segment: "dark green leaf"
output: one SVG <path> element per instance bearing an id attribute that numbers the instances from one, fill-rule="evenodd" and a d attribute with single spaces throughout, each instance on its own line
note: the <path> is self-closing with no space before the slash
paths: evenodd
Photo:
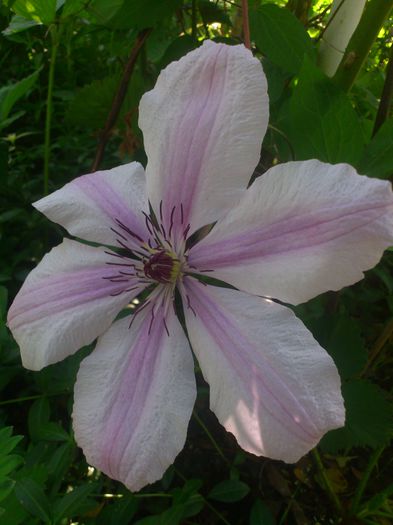
<path id="1" fill-rule="evenodd" d="M 116 29 L 126 29 L 133 28 L 140 29 L 153 27 L 157 24 L 162 23 L 163 19 L 173 14 L 175 10 L 181 6 L 182 0 L 165 0 L 165 2 L 157 2 L 157 0 L 133 0 L 132 2 L 128 1 L 123 2 L 123 4 L 111 18 L 107 22 L 108 27 Z"/>
<path id="2" fill-rule="evenodd" d="M 5 456 L 0 458 L 0 479 L 4 478 L 23 463 L 23 459 L 21 456 L 15 455 L 11 455 Z"/>
<path id="3" fill-rule="evenodd" d="M 72 460 L 73 455 L 74 451 L 74 447 L 71 442 L 66 442 L 58 447 L 55 451 L 50 459 L 47 463 L 48 470 L 52 478 L 56 480 L 61 479 L 65 472 L 68 468 Z"/>
<path id="4" fill-rule="evenodd" d="M 393 177 L 393 118 L 384 123 L 365 149 L 362 157 L 358 165 L 358 169 L 360 173 L 376 178 L 387 179 Z"/>
<path id="5" fill-rule="evenodd" d="M 2 185 L 6 184 L 6 180 L 8 175 L 8 146 L 9 145 L 4 142 L 0 142 L 0 180 Z"/>
<path id="6" fill-rule="evenodd" d="M 32 439 L 36 440 L 40 439 L 40 433 L 42 425 L 46 424 L 49 420 L 50 414 L 50 408 L 48 399 L 45 396 L 36 400 L 32 405 L 29 411 L 28 420 L 29 433 Z"/>
<path id="7" fill-rule="evenodd" d="M 393 423 L 392 406 L 387 400 L 383 391 L 376 385 L 364 380 L 356 380 L 343 385 L 342 389 L 346 410 L 346 423 L 344 428 L 338 429 L 330 432 L 322 439 L 321 444 L 322 449 L 326 452 L 335 453 L 348 447 L 359 446 L 367 446 L 375 448 L 384 444 L 388 441 L 392 434 L 393 430 Z"/>
<path id="8" fill-rule="evenodd" d="M 216 22 L 231 25 L 231 21 L 229 16 L 227 12 L 222 9 L 217 3 L 214 3 L 209 0 L 198 0 L 198 8 L 202 18 L 204 24 L 210 24 Z"/>
<path id="9" fill-rule="evenodd" d="M 368 354 L 364 344 L 359 324 L 352 319 L 345 313 L 340 313 L 333 315 L 324 317 L 314 320 L 304 321 L 307 326 L 321 345 L 332 356 L 339 371 L 342 379 L 347 379 L 359 374 L 367 362 Z"/>
<path id="10" fill-rule="evenodd" d="M 250 517 L 249 521 L 249 525 L 275 525 L 276 521 L 273 515 L 268 507 L 265 503 L 258 499 L 254 503 L 251 509 Z"/>
<path id="11" fill-rule="evenodd" d="M 91 18 L 97 23 L 101 25 L 106 25 L 110 19 L 115 15 L 122 6 L 124 4 L 124 0 L 92 0 L 87 6 L 87 10 Z"/>
<path id="12" fill-rule="evenodd" d="M 300 70 L 305 55 L 314 59 L 314 51 L 311 40 L 303 25 L 299 21 L 287 8 L 281 8 L 273 4 L 266 4 L 261 6 L 251 6 L 249 14 L 250 20 L 251 37 L 255 42 L 259 50 L 269 58 L 272 62 L 276 64 L 285 71 L 294 74 Z"/>
<path id="13" fill-rule="evenodd" d="M 176 505 L 165 511 L 160 515 L 158 521 L 159 525 L 180 525 L 182 520 L 184 516 L 183 512 L 184 510 L 182 505 Z"/>
<path id="14" fill-rule="evenodd" d="M 47 423 L 43 423 L 40 427 L 36 435 L 38 439 L 50 441 L 70 441 L 70 437 L 68 433 L 58 424 L 53 422 L 49 422 Z"/>
<path id="15" fill-rule="evenodd" d="M 97 130 L 103 127 L 107 118 L 113 99 L 113 95 L 117 90 L 120 79 L 117 75 L 92 82 L 79 90 L 70 104 L 67 116 L 67 120 L 71 123 L 85 128 Z M 134 74 L 131 79 L 118 121 L 122 124 L 125 114 L 136 110 L 145 87 L 140 75 Z"/>
<path id="16" fill-rule="evenodd" d="M 79 514 L 82 508 L 85 513 L 86 507 L 87 499 L 97 488 L 95 484 L 86 484 L 75 488 L 70 492 L 65 495 L 62 499 L 55 502 L 53 509 L 54 518 L 55 522 L 59 522 L 62 519 L 67 517 L 70 518 Z M 93 500 L 93 505 L 96 505 Z M 88 502 L 89 507 L 91 502 Z"/>
<path id="17" fill-rule="evenodd" d="M 363 138 L 358 118 L 347 96 L 338 88 L 306 58 L 301 70 L 298 83 L 290 103 L 289 125 L 286 130 L 290 140 L 295 150 L 297 160 L 313 158 L 332 163 L 345 162 L 355 164 L 361 155 L 363 148 Z"/>
<path id="18" fill-rule="evenodd" d="M 226 502 L 235 502 L 240 500 L 244 498 L 249 492 L 249 487 L 244 483 L 240 481 L 236 480 L 226 480 L 215 485 L 208 495 L 209 498 L 217 501 Z"/>
<path id="19" fill-rule="evenodd" d="M 368 501 L 364 506 L 366 510 L 370 512 L 379 510 L 387 501 L 393 494 L 393 484 L 389 484 L 384 490 L 377 494 Z"/>
<path id="20" fill-rule="evenodd" d="M 18 480 L 15 486 L 15 494 L 20 502 L 30 514 L 41 519 L 45 523 L 51 524 L 51 510 L 50 503 L 46 497 L 40 485 L 31 479 L 26 478 L 24 479 Z"/>
<path id="21" fill-rule="evenodd" d="M 162 69 L 168 65 L 172 61 L 178 60 L 187 53 L 195 48 L 195 43 L 190 35 L 184 35 L 174 40 L 168 47 L 159 65 L 160 69 Z"/>
<path id="22" fill-rule="evenodd" d="M 126 496 L 115 502 L 111 507 L 110 515 L 111 517 L 110 525 L 128 525 L 135 514 L 138 508 L 138 501 L 135 497 L 131 496 Z"/>
<path id="23" fill-rule="evenodd" d="M 12 108 L 16 102 L 32 88 L 36 81 L 40 72 L 38 70 L 31 75 L 16 83 L 5 86 L 0 89 L 0 126 L 8 116 Z"/>
<path id="24" fill-rule="evenodd" d="M 1 479 L 0 482 L 0 501 L 1 501 L 8 497 L 9 495 L 12 491 L 15 485 L 15 481 L 11 479 L 5 478 L 7 479 Z"/>

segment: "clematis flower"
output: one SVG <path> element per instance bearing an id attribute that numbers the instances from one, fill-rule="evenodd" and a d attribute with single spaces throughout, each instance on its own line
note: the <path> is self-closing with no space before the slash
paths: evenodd
<path id="1" fill-rule="evenodd" d="M 276 165 L 246 188 L 260 155 L 261 142 L 268 123 L 267 83 L 260 64 L 244 46 L 229 46 L 207 42 L 161 72 L 154 89 L 143 96 L 140 106 L 140 122 L 148 158 L 146 171 L 136 162 L 81 177 L 36 203 L 35 207 L 74 236 L 101 245 L 96 247 L 67 239 L 47 255 L 25 281 L 9 312 L 8 323 L 20 347 L 24 366 L 35 371 L 58 361 L 98 338 L 94 351 L 82 361 L 76 382 L 73 421 L 76 439 L 91 464 L 134 491 L 160 478 L 182 448 L 196 395 L 192 347 L 210 389 L 210 406 L 221 423 L 247 452 L 294 463 L 317 444 L 324 433 L 345 423 L 339 376 L 332 360 L 289 308 L 269 298 L 296 305 L 328 290 L 336 290 L 362 279 L 364 271 L 374 266 L 393 239 L 393 199 L 389 183 L 358 175 L 349 164 L 330 165 L 314 160 Z M 117 314 L 142 292 L 150 293 L 134 314 L 115 321 Z M 175 313 L 174 293 L 179 290 L 189 342 Z M 195 233 L 210 224 L 210 232 L 197 242 Z M 207 275 L 232 286 L 207 285 Z"/>

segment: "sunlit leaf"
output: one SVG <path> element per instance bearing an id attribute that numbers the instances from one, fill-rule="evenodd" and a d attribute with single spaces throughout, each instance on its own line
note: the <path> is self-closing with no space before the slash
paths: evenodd
<path id="1" fill-rule="evenodd" d="M 295 150 L 296 160 L 302 160 L 313 158 L 332 163 L 345 162 L 355 164 L 362 153 L 364 141 L 358 117 L 345 93 L 338 88 L 308 60 L 306 59 L 300 72 L 299 79 L 290 103 L 290 111 L 288 117 L 287 133 Z"/>
<path id="2" fill-rule="evenodd" d="M 254 6 L 251 6 L 249 14 L 250 20 L 251 37 L 255 42 L 259 50 L 273 62 L 285 71 L 294 74 L 300 70 L 305 55 L 313 59 L 315 54 L 311 40 L 303 25 L 299 21 L 288 9 L 279 7 L 273 4 L 260 5 L 256 2 Z"/>

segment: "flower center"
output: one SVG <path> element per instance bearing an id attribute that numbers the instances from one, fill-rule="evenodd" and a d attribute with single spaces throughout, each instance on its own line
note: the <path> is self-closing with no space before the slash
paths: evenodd
<path id="1" fill-rule="evenodd" d="M 181 269 L 181 264 L 174 253 L 163 249 L 159 250 L 152 250 L 151 256 L 144 263 L 144 272 L 146 276 L 161 283 L 174 283 L 176 281 Z"/>

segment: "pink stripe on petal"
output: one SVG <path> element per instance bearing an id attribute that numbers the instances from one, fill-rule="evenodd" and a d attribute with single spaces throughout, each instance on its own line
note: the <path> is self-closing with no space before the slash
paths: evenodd
<path id="1" fill-rule="evenodd" d="M 37 285 L 30 287 L 23 293 L 23 297 L 10 308 L 8 320 L 14 330 L 25 323 L 31 323 L 48 316 L 59 313 L 83 304 L 87 306 L 89 302 L 119 293 L 128 288 L 137 285 L 138 281 L 136 278 L 120 282 L 112 282 L 107 279 L 116 273 L 106 265 L 100 268 L 92 267 L 86 270 L 73 272 L 62 276 L 54 276 Z"/>
<path id="2" fill-rule="evenodd" d="M 247 292 L 273 297 L 289 303 L 298 304 L 328 290 L 337 290 L 363 278 L 363 272 L 373 267 L 380 259 L 384 250 L 393 243 L 393 196 L 390 183 L 358 175 L 351 166 L 342 164 L 331 165 L 311 160 L 300 162 L 293 162 L 273 167 L 261 177 L 247 190 L 238 204 L 222 220 L 217 223 L 209 234 L 191 249 L 189 256 L 189 264 L 200 270 L 214 270 L 215 277 Z"/>
<path id="3" fill-rule="evenodd" d="M 68 230 L 71 234 L 87 240 L 110 245 L 116 245 L 117 234 L 112 229 L 119 231 L 122 235 L 127 237 L 127 246 L 135 249 L 142 243 L 136 237 L 146 241 L 148 234 L 142 211 L 148 211 L 148 205 L 145 190 L 145 180 L 143 167 L 138 163 L 134 162 L 129 164 L 119 166 L 110 170 L 97 172 L 79 177 L 59 190 L 35 203 L 34 206 L 51 220 L 61 225 Z M 119 227 L 118 220 L 133 232 L 135 236 L 129 234 L 123 229 Z"/>
<path id="4" fill-rule="evenodd" d="M 140 209 L 131 210 L 129 206 L 124 200 L 122 195 L 119 195 L 104 178 L 100 178 L 95 174 L 91 174 L 75 179 L 74 183 L 85 195 L 95 205 L 106 215 L 111 218 L 113 227 L 119 229 L 116 220 L 125 225 L 144 241 L 146 238 L 146 229 Z M 141 245 L 134 238 L 129 238 L 133 245 L 137 246 Z M 134 190 L 130 185 L 129 191 L 130 193 Z"/>
<path id="5" fill-rule="evenodd" d="M 169 332 L 168 336 L 163 320 L 163 312 L 158 308 L 152 323 L 151 308 L 139 313 L 130 328 L 130 317 L 119 321 L 100 339 L 94 352 L 82 362 L 75 389 L 75 401 L 73 417 L 76 439 L 84 451 L 89 462 L 110 476 L 121 481 L 133 491 L 161 477 L 184 444 L 188 422 L 191 414 L 196 392 L 192 356 L 181 328 L 172 311 L 168 313 L 165 321 Z"/>
<path id="6" fill-rule="evenodd" d="M 90 343 L 99 335 L 105 331 L 122 308 L 144 288 L 134 277 L 120 282 L 113 282 L 106 278 L 115 276 L 117 272 L 107 263 L 110 256 L 100 249 L 90 247 L 74 241 L 65 240 L 61 245 L 53 249 L 29 275 L 10 308 L 8 315 L 8 324 L 21 350 L 22 360 L 25 367 L 36 370 L 65 358 L 83 346 Z"/>
<path id="7" fill-rule="evenodd" d="M 255 259 L 267 258 L 297 250 L 305 249 L 321 245 L 348 235 L 357 230 L 365 227 L 384 216 L 391 206 L 391 204 L 370 203 L 366 206 L 344 207 L 331 210 L 322 210 L 313 213 L 290 216 L 276 223 L 265 226 L 261 224 L 250 230 L 230 236 L 230 232 L 226 239 L 220 239 L 213 244 L 203 244 L 194 250 L 189 260 L 192 265 L 217 269 L 244 261 L 248 263 Z"/>
<path id="8" fill-rule="evenodd" d="M 192 346 L 197 356 L 204 375 L 211 387 L 211 406 L 222 424 L 235 435 L 241 446 L 250 452 L 291 462 L 295 461 L 314 446 L 326 431 L 343 424 L 343 408 L 338 373 L 330 359 L 289 309 L 262 299 L 224 288 L 205 287 L 193 279 L 187 277 L 184 282 L 191 307 L 185 308 L 186 322 Z"/>
<path id="9" fill-rule="evenodd" d="M 160 75 L 154 89 L 143 96 L 140 105 L 140 126 L 144 134 L 145 148 L 148 156 L 147 179 L 149 197 L 157 216 L 162 202 L 164 225 L 169 230 L 172 212 L 174 221 L 173 231 L 178 236 L 190 222 L 190 233 L 202 226 L 216 220 L 235 203 L 246 186 L 259 159 L 261 143 L 267 126 L 268 114 L 267 83 L 260 64 L 244 46 L 227 46 L 206 41 L 201 47 L 168 66 Z"/>

